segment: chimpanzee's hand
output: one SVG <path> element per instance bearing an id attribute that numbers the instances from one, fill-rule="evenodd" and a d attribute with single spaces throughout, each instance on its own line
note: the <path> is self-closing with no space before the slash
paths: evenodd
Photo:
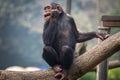
<path id="1" fill-rule="evenodd" d="M 96 33 L 96 37 L 102 40 L 103 40 L 107 39 L 110 35 L 109 34 L 101 33 Z"/>

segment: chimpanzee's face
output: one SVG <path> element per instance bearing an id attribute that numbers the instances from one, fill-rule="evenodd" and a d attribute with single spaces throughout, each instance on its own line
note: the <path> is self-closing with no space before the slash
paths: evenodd
<path id="1" fill-rule="evenodd" d="M 52 17 L 53 12 L 57 12 L 58 14 L 58 15 L 62 12 L 62 8 L 58 5 L 54 6 L 54 7 L 50 5 L 48 5 L 44 7 L 44 17 L 46 21 L 49 21 Z"/>
<path id="2" fill-rule="evenodd" d="M 44 7 L 44 17 L 46 21 L 49 21 L 51 17 L 52 13 L 52 9 L 50 5 L 48 5 Z"/>

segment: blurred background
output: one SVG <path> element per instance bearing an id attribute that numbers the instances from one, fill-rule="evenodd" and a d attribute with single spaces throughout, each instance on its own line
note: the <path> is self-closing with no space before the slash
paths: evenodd
<path id="1" fill-rule="evenodd" d="M 43 45 L 42 36 L 44 21 L 43 12 L 43 8 L 45 5 L 50 3 L 53 2 L 59 3 L 63 8 L 63 10 L 66 10 L 66 0 L 0 0 L 0 69 L 5 69 L 11 66 L 17 66 L 28 67 L 32 66 L 40 68 L 47 68 L 49 67 L 41 57 Z M 120 0 L 74 0 L 73 2 L 72 0 L 71 14 L 73 17 L 76 23 L 78 29 L 82 32 L 98 31 L 97 30 L 98 26 L 100 26 L 100 20 L 102 15 L 120 15 Z M 111 79 L 110 77 L 111 80 L 120 80 L 120 68 L 118 68 L 115 72 L 116 74 L 117 72 L 117 78 L 114 74 L 114 71 L 109 74 L 112 75 L 113 75 Z M 82 80 L 95 80 L 95 75 L 93 72 L 92 74 L 88 74 L 87 73 L 88 77 L 84 77 L 80 79 Z M 95 39 L 88 42 L 87 49 L 91 49 L 97 42 L 97 39 Z M 120 60 L 120 52 L 119 52 L 115 54 L 108 60 Z M 110 33 L 113 34 L 117 32 L 120 32 L 120 28 L 112 28 Z"/>

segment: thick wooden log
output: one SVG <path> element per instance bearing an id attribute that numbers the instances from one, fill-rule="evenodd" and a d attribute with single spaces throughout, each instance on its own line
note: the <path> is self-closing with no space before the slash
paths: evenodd
<path id="1" fill-rule="evenodd" d="M 120 35 L 120 32 L 110 37 L 104 41 L 100 43 L 93 47 L 93 48 L 82 55 L 74 60 L 74 63 L 72 68 L 71 69 L 71 74 L 69 75 L 70 79 L 70 80 L 74 80 L 78 78 L 78 76 L 80 77 L 89 71 L 93 68 L 99 63 L 109 57 L 116 52 L 120 50 L 120 37 L 119 39 Z"/>
<path id="2" fill-rule="evenodd" d="M 109 57 L 116 52 L 120 50 L 120 32 L 110 37 L 104 41 L 98 44 L 90 50 L 80 56 L 74 60 L 74 62 L 70 70 L 69 80 L 75 80 L 80 77 L 84 75 L 84 74 L 88 72 L 92 69 L 99 63 Z M 57 80 L 54 77 L 54 72 L 50 69 L 48 70 L 42 71 L 26 72 L 21 72 L 5 71 L 1 70 L 0 73 L 0 80 Z"/>

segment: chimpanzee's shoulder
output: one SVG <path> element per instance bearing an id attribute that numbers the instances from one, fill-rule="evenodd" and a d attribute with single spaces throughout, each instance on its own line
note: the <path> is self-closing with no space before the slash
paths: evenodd
<path id="1" fill-rule="evenodd" d="M 74 18 L 69 14 L 66 14 L 67 18 L 72 19 Z"/>
<path id="2" fill-rule="evenodd" d="M 68 14 L 66 14 L 66 19 L 69 21 L 74 20 L 72 16 Z"/>

